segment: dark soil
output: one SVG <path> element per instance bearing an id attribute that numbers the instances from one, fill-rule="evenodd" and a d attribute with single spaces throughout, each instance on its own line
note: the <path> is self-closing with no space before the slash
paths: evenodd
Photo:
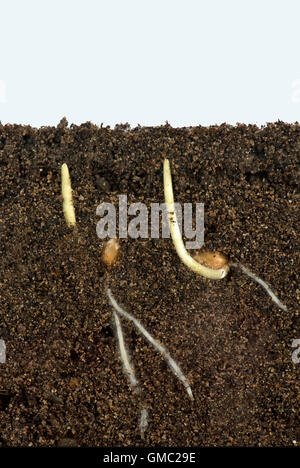
<path id="1" fill-rule="evenodd" d="M 4 446 L 46 446 L 68 445 L 91 446 L 195 446 L 228 445 L 293 446 L 300 442 L 299 409 L 299 365 L 292 362 L 292 340 L 300 338 L 299 291 L 299 184 L 300 126 L 279 122 L 260 128 L 250 125 L 174 128 L 170 126 L 131 129 L 125 124 L 112 129 L 88 124 L 69 126 L 64 118 L 57 127 L 33 128 L 29 126 L 0 125 L 1 202 L 0 223 L 1 246 L 0 335 L 7 345 L 7 362 L 0 365 L 0 443 Z M 170 239 L 122 239 L 119 260 L 109 275 L 99 259 L 104 242 L 96 236 L 96 208 L 101 201 L 118 202 L 118 194 L 128 194 L 128 202 L 163 202 L 162 162 L 165 157 L 170 158 L 176 202 L 205 202 L 205 243 L 207 248 L 224 252 L 234 261 L 242 263 L 265 280 L 288 308 L 288 312 L 279 309 L 262 288 L 235 268 L 224 280 L 213 281 L 198 277 L 180 262 Z M 142 441 L 139 431 L 139 403 L 122 370 L 112 323 L 112 311 L 105 292 L 108 284 L 119 303 L 138 318 L 151 333 L 166 346 L 189 380 L 195 397 L 194 403 L 190 401 L 183 386 L 170 371 L 165 362 L 128 322 L 122 319 L 123 328 L 150 417 L 148 429 Z M 63 217 L 60 190 L 60 166 L 65 161 L 70 168 L 78 227 L 77 235 L 67 228 Z"/>

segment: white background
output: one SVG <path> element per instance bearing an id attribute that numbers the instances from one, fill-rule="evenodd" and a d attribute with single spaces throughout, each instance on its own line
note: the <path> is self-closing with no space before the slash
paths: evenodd
<path id="1" fill-rule="evenodd" d="M 2 0 L 0 6 L 0 123 L 18 123 L 36 125 L 56 125 L 64 115 L 70 123 L 81 123 L 89 120 L 97 124 L 112 125 L 128 122 L 132 125 L 162 125 L 167 120 L 172 126 L 207 125 L 225 122 L 233 124 L 237 122 L 264 124 L 278 119 L 289 122 L 299 121 L 300 109 L 300 0 L 294 0 L 86 0 Z"/>

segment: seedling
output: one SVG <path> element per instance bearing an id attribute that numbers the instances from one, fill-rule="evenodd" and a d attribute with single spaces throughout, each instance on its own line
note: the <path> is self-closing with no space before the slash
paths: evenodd
<path id="1" fill-rule="evenodd" d="M 176 252 L 184 264 L 193 271 L 209 279 L 223 279 L 227 274 L 231 266 L 240 268 L 243 272 L 263 287 L 278 307 L 287 312 L 287 307 L 281 302 L 264 281 L 249 270 L 242 264 L 230 262 L 225 255 L 219 252 L 210 252 L 206 251 L 196 254 L 194 258 L 190 256 L 190 255 L 185 248 L 177 220 L 174 199 L 171 173 L 169 160 L 165 158 L 163 171 L 164 179 L 164 188 L 165 200 L 168 212 L 168 216 L 171 235 Z"/>
<path id="2" fill-rule="evenodd" d="M 176 252 L 184 264 L 193 271 L 209 279 L 221 279 L 225 277 L 229 270 L 228 264 L 224 264 L 222 267 L 215 269 L 204 265 L 195 260 L 187 251 L 184 245 L 178 224 L 175 207 L 170 166 L 169 160 L 165 158 L 163 171 L 164 179 L 164 191 L 166 207 L 167 207 L 170 230 L 171 235 Z"/>

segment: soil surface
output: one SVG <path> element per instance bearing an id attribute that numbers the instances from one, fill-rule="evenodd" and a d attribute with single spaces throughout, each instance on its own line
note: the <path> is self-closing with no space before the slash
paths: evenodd
<path id="1" fill-rule="evenodd" d="M 90 123 L 69 126 L 65 118 L 56 126 L 37 129 L 28 126 L 0 125 L 0 233 L 1 239 L 0 338 L 5 340 L 7 360 L 0 365 L 0 444 L 6 446 L 292 446 L 300 443 L 299 409 L 299 364 L 292 361 L 292 341 L 300 338 L 299 291 L 299 184 L 300 124 L 271 123 L 261 128 L 251 125 L 174 128 L 167 124 L 161 127 L 132 129 L 127 125 L 100 128 Z M 287 312 L 279 309 L 260 286 L 234 267 L 224 280 L 214 281 L 198 276 L 181 263 L 170 239 L 121 239 L 119 260 L 109 273 L 100 260 L 104 242 L 96 235 L 96 206 L 105 201 L 118 205 L 118 194 L 128 194 L 128 204 L 135 202 L 164 202 L 162 168 L 165 157 L 170 159 L 176 202 L 205 203 L 205 246 L 212 250 L 220 250 L 264 279 L 287 307 Z M 191 401 L 182 385 L 167 366 L 164 360 L 127 320 L 120 319 L 142 393 L 139 399 L 130 387 L 120 361 L 110 305 L 106 293 L 108 284 L 119 304 L 137 318 L 169 351 L 189 380 L 195 399 Z M 72 182 L 78 229 L 77 234 L 66 226 L 62 211 L 60 168 L 63 162 L 68 164 Z M 149 410 L 149 425 L 143 441 L 139 428 L 141 400 Z"/>

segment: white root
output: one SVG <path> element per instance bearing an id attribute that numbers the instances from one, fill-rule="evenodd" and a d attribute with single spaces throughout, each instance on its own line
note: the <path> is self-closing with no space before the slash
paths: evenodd
<path id="1" fill-rule="evenodd" d="M 141 438 L 144 439 L 144 435 L 146 430 L 147 430 L 148 424 L 148 410 L 146 406 L 143 406 L 141 410 L 140 423 L 140 430 Z"/>
<path id="2" fill-rule="evenodd" d="M 265 281 L 264 281 L 253 273 L 247 268 L 243 265 L 238 263 L 231 263 L 231 266 L 239 268 L 247 275 L 252 279 L 261 285 L 267 292 L 272 299 L 275 304 L 281 309 L 285 311 L 289 310 L 287 308 L 272 291 Z"/>
<path id="3" fill-rule="evenodd" d="M 129 381 L 130 385 L 137 395 L 141 395 L 141 390 L 138 384 L 138 380 L 135 374 L 133 366 L 130 361 L 130 357 L 125 345 L 123 333 L 119 317 L 117 312 L 113 311 L 113 315 L 115 324 L 119 350 L 120 357 L 123 365 L 123 369 Z M 144 435 L 146 430 L 148 426 L 148 412 L 147 407 L 143 404 L 141 411 L 140 422 L 139 426 L 141 437 L 144 440 Z"/>
<path id="4" fill-rule="evenodd" d="M 127 376 L 131 386 L 135 391 L 136 393 L 140 393 L 140 390 L 138 386 L 138 381 L 135 375 L 134 369 L 130 361 L 129 355 L 126 349 L 121 325 L 120 320 L 117 313 L 113 311 L 113 315 L 116 328 L 120 356 L 123 366 L 124 372 Z"/>
<path id="5" fill-rule="evenodd" d="M 152 336 L 141 324 L 136 318 L 129 313 L 124 310 L 116 301 L 113 296 L 111 291 L 108 287 L 107 293 L 110 303 L 117 312 L 128 320 L 132 322 L 136 327 L 143 335 L 152 345 L 164 358 L 171 370 L 182 383 L 184 386 L 191 400 L 194 400 L 193 394 L 190 386 L 187 379 L 184 375 L 179 366 L 170 355 L 166 348 L 157 341 Z"/>

